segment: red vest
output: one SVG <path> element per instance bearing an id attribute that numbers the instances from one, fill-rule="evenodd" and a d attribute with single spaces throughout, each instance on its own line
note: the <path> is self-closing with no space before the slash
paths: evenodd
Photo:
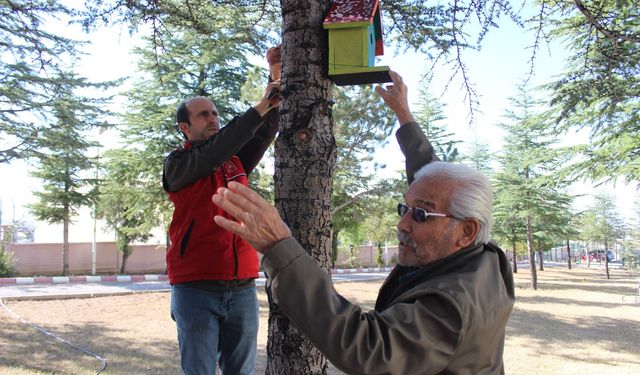
<path id="1" fill-rule="evenodd" d="M 212 196 L 219 187 L 227 186 L 227 182 L 234 181 L 248 185 L 247 176 L 238 157 L 234 156 L 210 175 L 176 192 L 167 193 L 175 208 L 169 229 L 170 245 L 166 254 L 167 272 L 171 284 L 193 281 L 246 279 L 258 277 L 259 264 L 257 253 L 247 242 L 216 225 L 213 219 L 216 214 L 231 217 L 210 201 Z"/>

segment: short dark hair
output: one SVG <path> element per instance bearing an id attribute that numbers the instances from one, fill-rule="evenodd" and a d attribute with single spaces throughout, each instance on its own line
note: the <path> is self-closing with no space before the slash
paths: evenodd
<path id="1" fill-rule="evenodd" d="M 178 124 L 182 122 L 189 122 L 189 115 L 188 111 L 187 106 L 188 101 L 184 101 L 178 106 L 176 114 L 176 120 Z"/>
<path id="2" fill-rule="evenodd" d="M 187 107 L 188 100 L 186 100 L 181 103 L 178 107 L 176 113 L 176 125 L 179 133 L 180 132 L 183 136 L 186 141 L 188 138 L 186 134 L 180 130 L 179 124 L 182 122 L 186 122 L 190 125 L 188 108 Z"/>

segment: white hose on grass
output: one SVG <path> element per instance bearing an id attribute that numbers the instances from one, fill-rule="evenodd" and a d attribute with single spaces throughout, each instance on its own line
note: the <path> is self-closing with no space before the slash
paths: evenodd
<path id="1" fill-rule="evenodd" d="M 11 316 L 32 327 L 44 334 L 49 336 L 53 338 L 58 341 L 70 346 L 82 352 L 99 360 L 102 364 L 101 368 L 95 372 L 95 375 L 99 374 L 105 370 L 107 366 L 107 362 L 106 359 L 97 354 L 79 346 L 72 343 L 58 336 L 35 324 L 24 319 L 17 314 L 6 306 L 0 297 L 0 306 L 6 310 Z"/>

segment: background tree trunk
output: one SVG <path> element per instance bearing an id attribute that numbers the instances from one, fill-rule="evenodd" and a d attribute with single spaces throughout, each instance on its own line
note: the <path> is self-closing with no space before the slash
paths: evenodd
<path id="1" fill-rule="evenodd" d="M 328 47 L 322 21 L 330 5 L 330 1 L 301 1 L 282 0 L 283 28 L 283 69 L 281 90 L 283 101 L 281 116 L 280 132 L 275 145 L 275 204 L 294 236 L 319 265 L 328 272 L 331 258 L 332 180 L 335 166 L 336 150 L 331 113 L 331 81 L 327 79 L 326 66 Z M 324 357 L 280 312 L 277 306 L 272 303 L 270 291 L 267 290 L 270 307 L 267 352 L 268 361 L 266 373 L 275 375 L 290 374 L 326 374 L 328 363 Z"/>
<path id="2" fill-rule="evenodd" d="M 572 255 L 571 251 L 570 244 L 569 240 L 567 238 L 566 243 L 567 254 L 568 264 L 568 269 L 571 270 L 572 268 Z"/>
<path id="3" fill-rule="evenodd" d="M 517 245 L 515 241 L 514 240 L 513 247 L 513 273 L 517 273 Z"/>
<path id="4" fill-rule="evenodd" d="M 63 231 L 62 264 L 62 276 L 68 276 L 69 272 L 69 230 L 70 220 L 66 217 L 63 222 Z"/>
<path id="5" fill-rule="evenodd" d="M 610 279 L 609 265 L 608 254 L 608 241 L 606 237 L 605 236 L 604 243 L 605 247 L 604 252 L 604 257 L 606 274 L 606 278 L 609 279 Z"/>
<path id="6" fill-rule="evenodd" d="M 532 234 L 532 230 L 531 217 L 529 214 L 526 219 L 527 243 L 528 252 L 529 256 L 531 277 L 531 286 L 533 290 L 537 290 L 537 275 L 535 257 L 535 252 L 533 244 Z"/>
<path id="7" fill-rule="evenodd" d="M 544 271 L 544 265 L 543 254 L 542 250 L 538 250 L 539 266 L 539 271 Z"/>

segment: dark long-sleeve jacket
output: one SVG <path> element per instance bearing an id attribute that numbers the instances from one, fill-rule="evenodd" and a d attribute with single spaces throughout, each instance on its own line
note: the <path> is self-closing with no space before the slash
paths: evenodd
<path id="1" fill-rule="evenodd" d="M 491 244 L 471 246 L 416 270 L 397 266 L 382 286 L 374 311 L 367 311 L 341 297 L 334 289 L 330 278 L 325 271 L 321 270 L 293 238 L 287 238 L 269 249 L 263 258 L 262 264 L 271 288 L 273 300 L 291 320 L 334 365 L 349 374 L 412 374 L 500 374 L 504 372 L 502 357 L 506 324 L 515 300 L 512 276 L 507 259 L 499 248 Z M 407 159 L 407 177 L 412 181 L 414 172 L 427 162 L 435 159 L 433 149 L 416 123 L 401 126 L 396 136 Z"/>

